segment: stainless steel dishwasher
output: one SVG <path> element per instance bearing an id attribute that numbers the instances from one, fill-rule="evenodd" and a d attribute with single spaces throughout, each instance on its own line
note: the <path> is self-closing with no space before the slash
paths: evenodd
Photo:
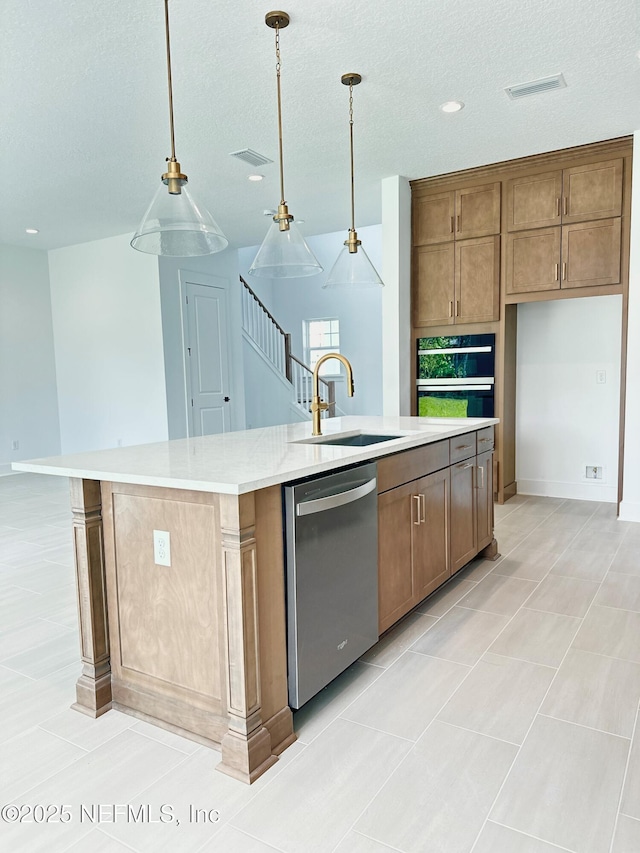
<path id="1" fill-rule="evenodd" d="M 284 487 L 286 522 L 288 685 L 290 706 L 297 709 L 378 641 L 377 497 L 376 464 L 368 463 L 344 471 Z"/>

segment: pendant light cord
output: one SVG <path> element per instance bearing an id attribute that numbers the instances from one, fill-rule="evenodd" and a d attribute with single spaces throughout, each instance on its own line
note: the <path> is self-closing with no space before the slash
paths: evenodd
<path id="1" fill-rule="evenodd" d="M 286 204 L 285 198 L 284 187 L 283 154 L 282 117 L 281 102 L 281 67 L 280 44 L 279 36 L 280 28 L 276 23 L 275 30 L 275 43 L 276 65 L 277 91 L 278 121 L 279 145 L 280 186 L 281 194 L 281 204 Z"/>
<path id="2" fill-rule="evenodd" d="M 173 104 L 172 81 L 170 46 L 169 21 L 168 0 L 164 0 L 165 10 L 165 26 L 166 44 L 167 66 L 169 104 L 171 147 L 171 153 L 170 162 L 176 162 L 175 149 L 174 126 Z"/>
<path id="3" fill-rule="evenodd" d="M 351 230 L 355 232 L 355 203 L 354 180 L 354 156 L 353 133 L 353 83 L 349 83 L 349 113 L 350 119 L 349 123 L 350 127 L 350 157 L 351 179 Z"/>

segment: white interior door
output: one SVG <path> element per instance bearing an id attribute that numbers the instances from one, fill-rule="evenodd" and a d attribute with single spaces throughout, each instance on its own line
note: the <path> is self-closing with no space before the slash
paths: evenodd
<path id="1" fill-rule="evenodd" d="M 185 305 L 185 335 L 189 424 L 189 434 L 195 436 L 225 432 L 230 429 L 231 419 L 229 389 L 229 360 L 228 356 L 226 291 L 224 287 L 204 285 L 187 280 L 183 282 Z"/>

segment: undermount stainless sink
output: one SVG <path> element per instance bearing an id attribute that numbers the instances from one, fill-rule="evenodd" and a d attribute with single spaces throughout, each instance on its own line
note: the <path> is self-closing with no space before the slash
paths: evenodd
<path id="1" fill-rule="evenodd" d="M 385 435 L 379 434 L 357 433 L 358 434 L 340 435 L 332 435 L 320 436 L 296 442 L 296 443 L 319 444 L 338 446 L 351 446 L 360 447 L 401 438 L 403 436 L 397 435 Z"/>

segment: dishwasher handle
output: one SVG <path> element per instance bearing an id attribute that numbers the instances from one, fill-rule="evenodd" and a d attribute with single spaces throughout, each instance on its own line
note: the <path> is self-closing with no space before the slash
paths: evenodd
<path id="1" fill-rule="evenodd" d="M 358 500 L 362 498 L 374 490 L 377 485 L 377 480 L 375 477 L 353 489 L 347 491 L 297 504 L 296 509 L 296 515 L 301 516 L 313 514 L 342 506 Z"/>

